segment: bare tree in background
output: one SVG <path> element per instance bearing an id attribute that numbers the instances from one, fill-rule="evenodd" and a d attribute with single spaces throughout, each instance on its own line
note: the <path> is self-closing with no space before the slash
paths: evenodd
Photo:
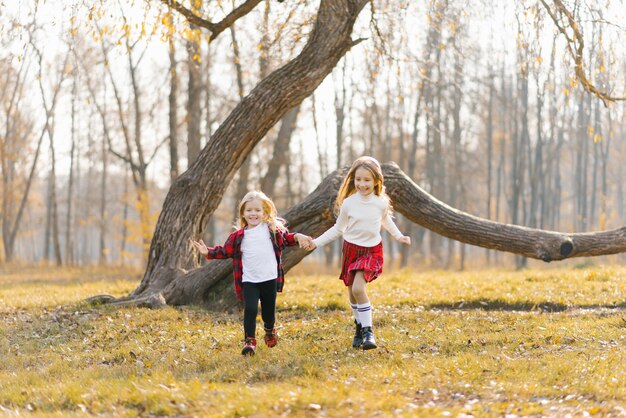
<path id="1" fill-rule="evenodd" d="M 0 80 L 0 103 L 2 103 L 2 119 L 4 123 L 4 130 L 0 138 L 0 166 L 2 181 L 2 203 L 0 213 L 0 221 L 2 225 L 3 258 L 9 263 L 13 260 L 16 240 L 32 185 L 41 147 L 46 131 L 46 126 L 42 127 L 25 181 L 20 182 L 18 168 L 21 160 L 25 164 L 32 138 L 35 123 L 29 117 L 24 101 L 26 93 L 25 86 L 30 60 L 23 59 L 17 72 L 13 71 L 0 60 L 0 66 L 3 70 Z M 33 51 L 27 50 L 25 55 Z"/>
<path id="2" fill-rule="evenodd" d="M 192 22 L 190 22 L 190 32 L 194 35 L 192 39 L 187 41 L 186 45 L 187 53 L 188 82 L 187 89 L 187 154 L 188 166 L 190 166 L 197 157 L 201 148 L 200 128 L 202 115 L 202 109 L 201 105 L 203 89 L 201 85 L 202 81 L 200 72 L 201 62 L 201 53 L 200 49 L 202 37 L 199 28 Z M 202 2 L 198 0 L 191 0 L 191 12 L 200 15 L 202 12 Z"/>
<path id="3" fill-rule="evenodd" d="M 172 183 L 179 174 L 179 157 L 178 118 L 178 100 L 179 78 L 177 67 L 176 48 L 174 37 L 170 35 L 168 39 L 168 52 L 170 67 L 170 83 L 168 100 L 169 108 L 168 120 L 169 128 L 169 146 L 170 168 L 170 180 Z M 173 26 L 171 15 L 169 13 L 169 25 Z"/>
<path id="4" fill-rule="evenodd" d="M 38 57 L 39 71 L 38 81 L 44 113 L 46 118 L 45 129 L 48 136 L 50 149 L 50 167 L 48 181 L 47 211 L 46 222 L 46 231 L 44 241 L 44 259 L 49 260 L 50 241 L 52 241 L 52 248 L 55 261 L 58 266 L 63 264 L 60 245 L 58 211 L 56 191 L 56 159 L 54 137 L 55 130 L 54 123 L 55 109 L 61 88 L 67 74 L 66 69 L 71 53 L 69 47 L 57 70 L 58 77 L 58 81 L 53 88 L 52 97 L 49 101 L 46 96 L 46 90 L 43 84 L 43 70 L 44 56 L 32 39 L 31 44 Z"/>

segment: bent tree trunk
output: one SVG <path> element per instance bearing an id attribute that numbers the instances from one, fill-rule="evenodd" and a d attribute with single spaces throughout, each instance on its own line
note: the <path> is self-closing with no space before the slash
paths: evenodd
<path id="1" fill-rule="evenodd" d="M 193 255 L 189 241 L 198 238 L 221 200 L 226 188 L 252 149 L 285 114 L 308 97 L 332 70 L 347 51 L 360 41 L 351 40 L 351 35 L 356 18 L 368 0 L 321 0 L 315 25 L 304 48 L 297 57 L 265 78 L 241 101 L 223 122 L 188 170 L 173 183 L 165 199 L 150 247 L 147 265 L 141 284 L 129 295 L 129 299 L 146 298 L 161 292 L 187 268 L 193 265 Z"/>
<path id="2" fill-rule="evenodd" d="M 548 262 L 575 257 L 604 255 L 626 252 L 626 227 L 613 230 L 591 233 L 563 233 L 529 228 L 508 224 L 504 224 L 477 217 L 455 209 L 438 200 L 426 192 L 405 175 L 395 163 L 382 164 L 386 188 L 395 210 L 414 222 L 439 234 L 465 243 L 496 250 L 509 252 Z M 156 293 L 128 300 L 111 301 L 117 304 L 140 304 L 155 307 L 171 305 L 198 304 L 213 310 L 223 310 L 236 306 L 232 280 L 232 265 L 230 260 L 209 261 L 204 267 L 178 275 Z M 292 231 L 317 236 L 334 224 L 332 209 L 338 189 L 347 168 L 331 173 L 304 201 L 289 210 L 283 215 Z M 287 272 L 309 253 L 296 247 L 290 247 L 284 253 L 284 267 Z M 100 296 L 92 300 L 106 300 Z M 287 290 L 289 285 L 288 277 L 286 283 Z"/>

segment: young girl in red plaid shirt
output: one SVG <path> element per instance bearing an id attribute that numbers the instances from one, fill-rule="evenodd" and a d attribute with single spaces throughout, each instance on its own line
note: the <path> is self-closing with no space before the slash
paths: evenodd
<path id="1" fill-rule="evenodd" d="M 348 295 L 355 319 L 356 331 L 353 340 L 353 347 L 367 350 L 377 347 L 372 329 L 372 307 L 366 292 L 366 284 L 374 280 L 382 273 L 383 259 L 382 239 L 380 233 L 381 225 L 399 242 L 410 245 L 410 237 L 403 235 L 392 220 L 390 200 L 385 192 L 381 167 L 377 160 L 371 157 L 364 156 L 357 159 L 351 167 L 340 188 L 335 204 L 335 209 L 339 212 L 335 225 L 319 237 L 306 243 L 303 247 L 310 250 L 324 245 L 343 235 L 342 268 L 340 278 L 348 288 Z"/>
<path id="2" fill-rule="evenodd" d="M 278 217 L 274 203 L 263 192 L 253 191 L 246 194 L 239 204 L 239 229 L 230 235 L 223 246 L 207 247 L 203 241 L 191 241 L 195 248 L 208 259 L 217 259 L 232 258 L 235 290 L 239 300 L 244 302 L 244 323 L 245 343 L 242 351 L 242 355 L 254 355 L 256 348 L 255 332 L 259 301 L 260 301 L 265 333 L 264 340 L 268 347 L 274 347 L 277 343 L 277 335 L 275 327 L 275 306 L 277 292 L 281 292 L 284 284 L 284 274 L 281 257 L 283 249 L 287 246 L 293 246 L 303 242 L 307 242 L 312 238 L 299 234 L 289 233 L 284 224 L 284 220 Z"/>

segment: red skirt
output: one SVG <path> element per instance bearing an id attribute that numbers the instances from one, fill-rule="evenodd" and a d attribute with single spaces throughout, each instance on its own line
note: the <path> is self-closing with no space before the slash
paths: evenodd
<path id="1" fill-rule="evenodd" d="M 382 242 L 373 247 L 363 247 L 344 241 L 342 253 L 342 270 L 339 279 L 343 281 L 346 286 L 352 286 L 355 275 L 357 271 L 363 271 L 364 278 L 366 282 L 370 282 L 376 279 L 382 273 L 383 259 L 383 249 Z"/>

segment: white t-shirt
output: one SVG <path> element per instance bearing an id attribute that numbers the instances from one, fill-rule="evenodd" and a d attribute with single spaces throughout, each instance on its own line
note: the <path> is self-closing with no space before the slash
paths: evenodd
<path id="1" fill-rule="evenodd" d="M 367 247 L 372 247 L 380 243 L 382 239 L 380 233 L 381 225 L 396 239 L 400 239 L 403 235 L 396 226 L 391 217 L 387 212 L 388 207 L 388 203 L 380 197 L 372 193 L 365 197 L 357 192 L 344 200 L 341 207 L 339 215 L 334 226 L 332 227 L 319 237 L 313 240 L 317 247 L 320 247 L 343 235 L 344 240 L 356 245 Z"/>
<path id="2" fill-rule="evenodd" d="M 241 245 L 242 257 L 242 265 L 243 273 L 242 282 L 246 282 L 259 283 L 276 279 L 278 274 L 278 265 L 270 235 L 269 225 L 266 223 L 262 223 L 253 228 L 245 229 Z"/>

